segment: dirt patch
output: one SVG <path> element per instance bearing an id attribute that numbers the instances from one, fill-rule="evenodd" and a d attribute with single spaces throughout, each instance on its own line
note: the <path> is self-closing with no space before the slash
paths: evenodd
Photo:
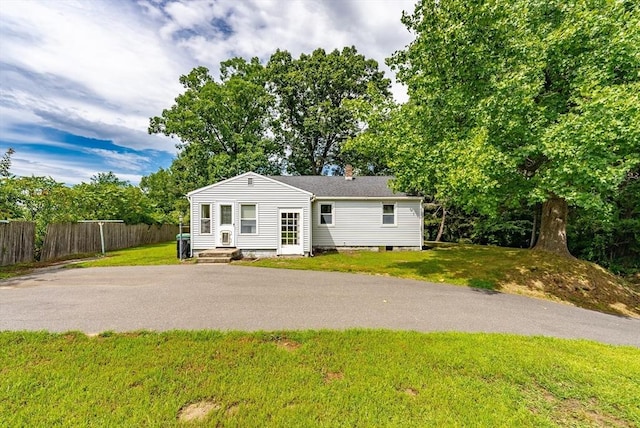
<path id="1" fill-rule="evenodd" d="M 640 318 L 640 291 L 631 283 L 612 274 L 596 264 L 580 260 L 554 256 L 553 254 L 542 252 L 531 252 L 521 256 L 521 260 L 517 261 L 518 266 L 504 276 L 498 283 L 498 290 L 512 293 L 564 302 L 577 306 L 598 311 L 636 318 Z"/>
<path id="2" fill-rule="evenodd" d="M 575 399 L 566 399 L 559 402 L 554 412 L 556 416 L 555 420 L 562 425 L 567 425 L 572 426 L 579 422 L 586 423 L 593 426 L 604 427 L 616 427 L 623 428 L 632 427 L 629 423 L 611 415 L 599 413 L 589 408 L 596 403 L 592 398 L 591 403 L 584 403 Z"/>
<path id="3" fill-rule="evenodd" d="M 529 391 L 527 395 L 535 394 L 540 396 L 544 404 L 541 406 L 554 422 L 561 426 L 580 426 L 584 425 L 589 426 L 627 428 L 633 426 L 629 423 L 613 415 L 604 413 L 598 410 L 598 402 L 594 397 L 587 400 L 580 400 L 572 398 L 561 399 L 557 397 L 544 387 L 539 385 Z M 534 406 L 529 409 L 532 413 L 539 414 L 543 410 L 539 407 Z"/>
<path id="4" fill-rule="evenodd" d="M 331 383 L 331 382 L 344 379 L 344 373 L 340 372 L 327 372 L 325 375 L 324 379 L 325 383 Z"/>
<path id="5" fill-rule="evenodd" d="M 410 388 L 405 388 L 402 392 L 407 395 L 413 397 L 417 396 L 418 395 L 418 391 L 416 389 Z"/>
<path id="6" fill-rule="evenodd" d="M 220 404 L 214 401 L 207 400 L 203 400 L 195 403 L 190 404 L 182 408 L 178 413 L 178 420 L 188 422 L 186 421 L 200 420 L 204 419 L 212 411 L 220 409 Z"/>
<path id="7" fill-rule="evenodd" d="M 239 404 L 235 403 L 231 405 L 225 410 L 225 415 L 228 417 L 232 417 L 236 414 L 238 413 L 240 407 Z"/>
<path id="8" fill-rule="evenodd" d="M 292 340 L 286 339 L 281 339 L 275 342 L 278 347 L 290 352 L 292 352 L 300 348 L 302 345 L 298 342 Z"/>

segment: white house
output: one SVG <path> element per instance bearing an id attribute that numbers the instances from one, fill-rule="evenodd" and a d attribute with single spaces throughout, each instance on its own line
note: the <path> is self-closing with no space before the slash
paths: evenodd
<path id="1" fill-rule="evenodd" d="M 188 194 L 191 212 L 191 248 L 193 253 L 215 248 L 239 248 L 245 256 L 292 255 L 312 255 L 314 250 L 358 248 L 421 249 L 423 238 L 423 221 L 422 198 L 392 191 L 389 186 L 390 177 L 372 176 L 266 176 L 249 172 L 193 191 Z"/>

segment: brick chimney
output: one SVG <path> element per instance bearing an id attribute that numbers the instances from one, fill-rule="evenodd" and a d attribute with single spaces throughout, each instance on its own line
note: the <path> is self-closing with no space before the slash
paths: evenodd
<path id="1" fill-rule="evenodd" d="M 348 180 L 353 180 L 353 169 L 352 165 L 348 164 L 345 167 L 345 179 Z"/>

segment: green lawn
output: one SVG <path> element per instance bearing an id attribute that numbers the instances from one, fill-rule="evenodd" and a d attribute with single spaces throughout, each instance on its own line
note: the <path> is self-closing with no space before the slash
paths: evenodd
<path id="1" fill-rule="evenodd" d="M 208 426 L 373 426 L 533 426 L 640 426 L 640 349 L 610 346 L 590 342 L 507 335 L 399 332 L 351 330 L 346 332 L 312 331 L 269 333 L 224 333 L 207 331 L 156 333 L 104 334 L 90 338 L 80 333 L 55 334 L 18 332 L 0 332 L 0 426 L 179 426 L 179 415 L 190 405 L 208 406 L 210 411 L 201 422 Z"/>
<path id="2" fill-rule="evenodd" d="M 108 252 L 105 256 L 71 265 L 69 267 L 97 267 L 120 266 L 170 265 L 171 264 L 180 264 L 180 260 L 177 258 L 175 241 L 170 242 L 154 244 Z"/>
<path id="3" fill-rule="evenodd" d="M 86 258 L 86 260 L 66 265 L 69 268 L 99 267 L 114 266 L 129 266 L 160 265 L 179 264 L 180 260 L 176 256 L 176 241 L 172 241 L 163 243 L 153 244 L 108 252 L 106 255 L 94 255 L 86 254 L 73 256 L 76 258 Z M 27 274 L 38 268 L 49 267 L 61 261 L 50 261 L 52 262 L 39 263 L 41 262 L 19 264 L 11 266 L 0 267 L 0 279 L 5 279 Z"/>

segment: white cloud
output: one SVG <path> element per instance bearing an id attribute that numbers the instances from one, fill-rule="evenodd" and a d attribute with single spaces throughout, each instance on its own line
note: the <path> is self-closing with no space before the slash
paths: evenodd
<path id="1" fill-rule="evenodd" d="M 101 172 L 107 171 L 99 167 L 99 164 L 94 164 L 84 160 L 65 158 L 56 156 L 35 154 L 28 152 L 16 152 L 12 157 L 11 173 L 17 176 L 47 176 L 52 177 L 57 181 L 70 185 L 74 185 L 83 182 L 89 182 L 91 178 Z M 111 168 L 120 179 L 129 181 L 136 186 L 143 175 Z"/>
<path id="2" fill-rule="evenodd" d="M 37 138 L 15 131 L 30 126 L 51 128 L 85 137 L 112 141 L 117 145 L 135 150 L 152 149 L 175 153 L 174 142 L 167 138 L 147 135 L 148 120 L 170 106 L 182 89 L 177 79 L 197 65 L 205 65 L 217 76 L 219 63 L 233 56 L 258 57 L 265 62 L 277 48 L 290 51 L 294 57 L 321 47 L 328 51 L 354 45 L 366 57 L 376 59 L 388 77 L 392 77 L 383 60 L 410 42 L 411 35 L 400 22 L 401 12 L 413 10 L 414 0 L 346 0 L 342 1 L 266 0 L 140 0 L 136 2 L 91 1 L 3 0 L 0 14 L 0 139 L 8 142 Z M 398 101 L 406 100 L 406 90 L 394 84 L 393 91 Z M 35 175 L 48 175 L 43 171 L 59 171 L 40 163 L 29 167 L 44 168 Z M 100 154 L 105 165 L 114 160 L 106 152 Z M 58 174 L 68 182 L 72 172 Z M 87 173 L 78 167 L 78 176 Z"/>
<path id="3" fill-rule="evenodd" d="M 99 156 L 105 160 L 106 164 L 121 170 L 134 171 L 139 171 L 148 165 L 148 159 L 144 156 L 128 153 L 121 153 L 116 151 L 96 148 L 89 148 L 84 150 L 85 152 Z"/>

